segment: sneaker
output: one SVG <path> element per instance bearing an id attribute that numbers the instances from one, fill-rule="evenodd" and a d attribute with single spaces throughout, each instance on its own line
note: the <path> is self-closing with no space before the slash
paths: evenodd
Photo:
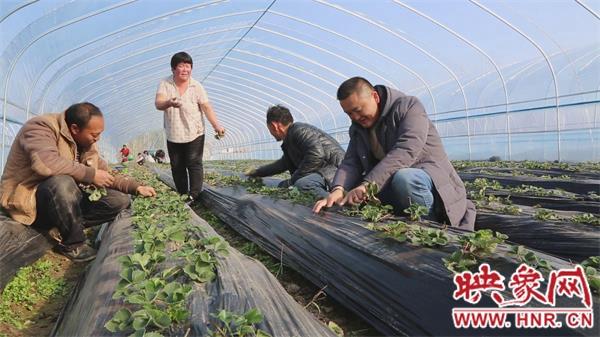
<path id="1" fill-rule="evenodd" d="M 63 255 L 67 257 L 71 260 L 75 262 L 85 262 L 93 260 L 96 256 L 97 250 L 86 244 L 84 244 L 74 248 L 69 249 L 65 247 L 60 247 L 59 252 Z"/>

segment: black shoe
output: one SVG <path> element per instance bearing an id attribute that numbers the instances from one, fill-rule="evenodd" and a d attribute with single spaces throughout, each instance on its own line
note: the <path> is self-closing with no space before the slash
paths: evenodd
<path id="1" fill-rule="evenodd" d="M 75 262 L 85 262 L 93 260 L 96 256 L 97 250 L 86 244 L 83 244 L 75 248 L 59 247 L 59 252 L 63 255 L 67 257 L 71 260 Z"/>
<path id="2" fill-rule="evenodd" d="M 184 201 L 186 205 L 191 206 L 195 201 L 193 197 L 188 195 L 186 199 Z"/>

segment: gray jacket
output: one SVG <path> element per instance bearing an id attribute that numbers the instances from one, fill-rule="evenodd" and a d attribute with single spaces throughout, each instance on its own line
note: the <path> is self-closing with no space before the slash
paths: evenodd
<path id="1" fill-rule="evenodd" d="M 328 184 L 330 184 L 340 163 L 344 157 L 344 151 L 336 140 L 323 131 L 311 125 L 297 122 L 292 124 L 288 129 L 287 134 L 281 146 L 284 155 L 278 160 L 257 169 L 254 175 L 262 177 L 277 174 L 289 170 L 292 184 L 299 179 L 312 173 L 318 173 L 323 176 Z"/>
<path id="2" fill-rule="evenodd" d="M 466 199 L 466 191 L 463 183 L 450 162 L 446 154 L 441 140 L 433 123 L 429 120 L 422 104 L 416 97 L 406 95 L 399 91 L 381 86 L 376 86 L 377 91 L 385 90 L 385 103 L 380 105 L 381 115 L 376 127 L 376 135 L 386 154 L 385 158 L 379 161 L 371 154 L 370 145 L 368 139 L 368 130 L 363 128 L 358 123 L 353 123 L 350 128 L 350 140 L 345 157 L 336 174 L 332 186 L 341 185 L 348 191 L 364 181 L 377 184 L 380 190 L 388 183 L 390 177 L 398 170 L 404 168 L 420 168 L 427 172 L 432 179 L 433 183 L 443 202 L 449 220 L 452 226 L 473 231 L 476 212 L 475 207 L 471 201 Z"/>

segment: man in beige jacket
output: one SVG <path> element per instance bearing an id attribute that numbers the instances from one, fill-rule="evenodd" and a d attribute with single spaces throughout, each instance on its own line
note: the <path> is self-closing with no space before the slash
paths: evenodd
<path id="1" fill-rule="evenodd" d="M 48 229 L 54 227 L 58 228 L 61 238 L 58 248 L 61 253 L 75 261 L 89 261 L 95 257 L 96 251 L 85 243 L 84 228 L 113 220 L 119 212 L 129 206 L 130 198 L 126 193 L 148 197 L 157 195 L 152 187 L 141 185 L 132 179 L 114 176 L 109 173 L 107 164 L 98 154 L 96 143 L 104 129 L 104 119 L 101 111 L 91 103 L 79 103 L 71 106 L 63 113 L 38 116 L 27 121 L 14 139 L 0 183 L 0 204 L 10 214 L 13 219 L 23 224 Z M 97 201 L 91 201 L 81 187 L 87 185 L 106 188 L 107 194 Z"/>

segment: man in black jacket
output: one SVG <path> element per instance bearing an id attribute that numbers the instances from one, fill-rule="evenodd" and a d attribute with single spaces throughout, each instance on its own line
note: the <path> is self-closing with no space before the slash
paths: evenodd
<path id="1" fill-rule="evenodd" d="M 294 123 L 290 110 L 280 104 L 269 108 L 267 112 L 267 126 L 272 136 L 278 141 L 283 141 L 282 145 L 283 155 L 280 159 L 272 163 L 247 172 L 246 175 L 250 177 L 262 177 L 274 175 L 289 170 L 291 178 L 283 182 L 278 186 L 283 188 L 293 185 L 302 191 L 309 192 L 320 198 L 326 197 L 333 177 L 345 154 L 338 142 L 325 132 L 311 125 L 303 123 Z"/>

